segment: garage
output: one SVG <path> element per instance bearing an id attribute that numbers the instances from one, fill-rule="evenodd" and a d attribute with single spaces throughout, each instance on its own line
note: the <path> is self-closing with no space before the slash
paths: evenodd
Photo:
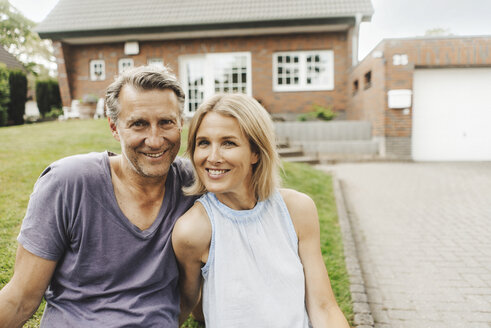
<path id="1" fill-rule="evenodd" d="M 411 145 L 412 149 L 412 158 L 417 161 L 486 161 L 491 160 L 491 68 L 452 68 L 430 69 L 415 69 L 413 79 L 413 108 Z"/>

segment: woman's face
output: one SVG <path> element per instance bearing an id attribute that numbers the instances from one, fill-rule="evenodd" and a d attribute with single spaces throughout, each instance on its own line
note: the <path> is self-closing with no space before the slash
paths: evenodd
<path id="1" fill-rule="evenodd" d="M 193 158 L 199 178 L 205 186 L 207 190 L 216 194 L 218 198 L 225 196 L 243 197 L 247 196 L 250 197 L 253 192 L 251 185 L 252 170 L 253 166 L 258 160 L 257 154 L 251 151 L 249 140 L 242 131 L 237 120 L 232 117 L 222 115 L 215 112 L 210 112 L 205 115 L 197 132 L 195 143 L 195 150 Z"/>

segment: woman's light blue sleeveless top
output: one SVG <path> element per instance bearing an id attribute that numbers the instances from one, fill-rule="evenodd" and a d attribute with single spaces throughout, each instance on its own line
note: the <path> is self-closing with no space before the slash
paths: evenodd
<path id="1" fill-rule="evenodd" d="M 201 271 L 204 278 L 203 297 L 203 309 L 207 327 L 216 328 L 252 328 L 281 328 L 290 327 L 299 328 L 310 327 L 305 305 L 305 281 L 303 267 L 298 254 L 298 239 L 286 205 L 278 190 L 269 199 L 257 203 L 252 210 L 234 210 L 221 203 L 213 193 L 207 193 L 198 200 L 204 205 L 212 226 L 212 235 L 208 261 Z"/>

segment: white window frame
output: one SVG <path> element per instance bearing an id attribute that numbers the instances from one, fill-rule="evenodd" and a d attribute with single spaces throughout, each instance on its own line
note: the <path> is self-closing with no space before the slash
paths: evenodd
<path id="1" fill-rule="evenodd" d="M 134 67 L 134 60 L 131 58 L 120 58 L 118 62 L 118 73 L 120 74 L 125 70 Z"/>
<path id="2" fill-rule="evenodd" d="M 273 91 L 278 92 L 301 91 L 311 91 L 330 90 L 334 90 L 334 52 L 331 50 L 315 50 L 311 51 L 290 51 L 278 52 L 273 54 Z M 278 84 L 278 70 L 279 66 L 278 59 L 279 56 L 298 56 L 299 60 L 297 66 L 299 84 Z M 308 65 L 307 60 L 307 56 L 318 55 L 321 54 L 327 56 L 326 71 L 327 77 L 325 83 L 319 84 L 307 84 L 308 71 L 307 67 Z M 289 63 L 289 66 L 295 66 L 295 63 Z"/>
<path id="3" fill-rule="evenodd" d="M 393 65 L 396 66 L 404 66 L 408 64 L 408 55 L 406 54 L 394 54 L 393 57 Z"/>
<path id="4" fill-rule="evenodd" d="M 101 81 L 105 80 L 106 76 L 105 71 L 105 62 L 106 61 L 98 59 L 100 60 L 91 60 L 89 64 L 90 66 L 90 80 L 93 81 Z M 97 72 L 100 71 L 100 73 Z"/>
<path id="5" fill-rule="evenodd" d="M 149 58 L 147 61 L 147 65 L 154 66 L 156 66 L 160 68 L 164 68 L 165 67 L 164 62 L 162 58 Z"/>
<path id="6" fill-rule="evenodd" d="M 196 55 L 183 55 L 179 57 L 179 77 L 186 95 L 185 108 L 184 112 L 186 116 L 191 116 L 195 114 L 189 110 L 188 90 L 188 82 L 187 61 L 194 60 L 203 60 L 203 89 L 204 94 L 203 99 L 208 98 L 215 94 L 215 82 L 214 61 L 219 61 L 220 57 L 231 56 L 244 56 L 246 61 L 246 83 L 245 87 L 247 95 L 252 96 L 252 85 L 251 52 L 227 52 L 225 53 L 211 53 Z"/>

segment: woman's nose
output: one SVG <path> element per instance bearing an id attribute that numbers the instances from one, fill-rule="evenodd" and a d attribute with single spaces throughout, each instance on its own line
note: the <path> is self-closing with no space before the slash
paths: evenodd
<path id="1" fill-rule="evenodd" d="M 221 156 L 219 147 L 215 146 L 211 146 L 213 147 L 210 147 L 210 152 L 208 156 L 208 161 L 211 163 L 216 163 L 221 162 Z"/>

